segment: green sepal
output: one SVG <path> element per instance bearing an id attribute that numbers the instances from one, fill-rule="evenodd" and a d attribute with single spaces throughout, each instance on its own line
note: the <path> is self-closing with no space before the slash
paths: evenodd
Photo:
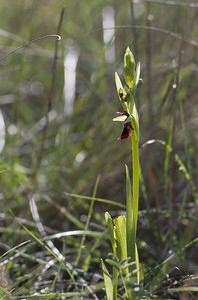
<path id="1" fill-rule="evenodd" d="M 116 87 L 118 95 L 119 95 L 120 91 L 124 90 L 123 87 L 122 83 L 119 76 L 117 72 L 115 72 L 115 79 Z"/>
<path id="2" fill-rule="evenodd" d="M 135 85 L 137 86 L 140 79 L 140 63 L 139 61 L 136 67 L 136 74 Z"/>
<path id="3" fill-rule="evenodd" d="M 117 72 L 115 72 L 115 78 L 116 88 L 119 98 L 122 103 L 126 100 L 127 92 L 127 90 L 123 86 L 119 76 Z"/>
<path id="4" fill-rule="evenodd" d="M 138 114 L 135 103 L 133 105 L 132 117 L 133 115 L 132 122 L 132 127 L 134 128 L 136 137 L 137 137 L 137 140 L 139 140 L 139 119 Z"/>

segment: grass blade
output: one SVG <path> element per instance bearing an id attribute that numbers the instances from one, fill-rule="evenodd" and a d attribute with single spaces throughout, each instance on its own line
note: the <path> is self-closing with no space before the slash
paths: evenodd
<path id="1" fill-rule="evenodd" d="M 113 293 L 113 284 L 109 273 L 102 259 L 101 261 L 103 274 L 105 287 L 106 292 L 107 300 L 114 300 Z"/>

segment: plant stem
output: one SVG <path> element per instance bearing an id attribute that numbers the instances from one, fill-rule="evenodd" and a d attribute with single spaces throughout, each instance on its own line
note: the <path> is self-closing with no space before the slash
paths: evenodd
<path id="1" fill-rule="evenodd" d="M 138 220 L 138 211 L 139 193 L 139 173 L 140 175 L 139 168 L 139 157 L 138 140 L 138 136 L 136 132 L 136 130 L 133 131 L 131 135 L 131 139 L 132 145 L 131 144 L 132 150 L 132 171 L 133 177 L 132 192 L 133 206 L 133 210 L 134 228 L 134 240 L 136 241 L 137 222 Z"/>

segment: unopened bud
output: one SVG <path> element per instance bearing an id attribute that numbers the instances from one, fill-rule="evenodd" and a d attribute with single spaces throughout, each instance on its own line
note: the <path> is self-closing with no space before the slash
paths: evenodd
<path id="1" fill-rule="evenodd" d="M 129 46 L 126 50 L 124 57 L 124 72 L 125 80 L 127 84 L 130 89 L 133 89 L 135 84 L 135 62 L 133 54 L 130 49 Z"/>

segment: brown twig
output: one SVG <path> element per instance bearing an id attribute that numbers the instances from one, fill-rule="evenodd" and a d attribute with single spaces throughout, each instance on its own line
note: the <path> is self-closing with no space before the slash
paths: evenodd
<path id="1" fill-rule="evenodd" d="M 33 194 L 34 195 L 30 195 L 29 204 L 30 206 L 30 210 L 34 221 L 40 234 L 42 237 L 46 237 L 47 235 L 43 224 L 42 224 L 38 210 L 35 199 L 35 195 Z M 60 260 L 64 260 L 64 257 L 57 248 L 51 240 L 49 240 L 46 242 L 48 246 L 53 252 Z"/>
<path id="2" fill-rule="evenodd" d="M 134 0 L 134 3 L 148 3 L 146 2 L 151 3 L 160 4 L 172 6 L 179 6 L 191 8 L 198 8 L 198 3 L 192 2 L 188 3 L 182 2 L 179 0 L 180 1 L 168 0 L 163 1 L 161 0 Z"/>
<path id="3" fill-rule="evenodd" d="M 138 42 L 137 43 L 138 38 L 137 31 L 135 27 L 130 28 L 132 29 L 133 45 L 134 53 L 134 55 L 137 59 L 138 55 L 138 50 L 137 46 Z M 130 7 L 131 19 L 131 24 L 132 26 L 135 21 L 134 8 L 134 2 L 133 0 L 129 0 Z"/>
<path id="4" fill-rule="evenodd" d="M 176 119 L 177 115 L 178 107 L 177 109 L 178 101 L 178 95 L 180 80 L 180 73 L 182 65 L 182 61 L 184 50 L 183 52 L 184 46 L 184 42 L 187 28 L 187 24 L 185 24 L 182 34 L 183 39 L 181 41 L 178 53 L 178 59 L 177 66 L 175 70 L 175 75 L 174 82 L 172 86 L 171 110 L 171 114 L 169 120 L 168 119 L 170 126 L 169 130 L 170 132 L 169 134 L 171 138 L 170 143 L 172 150 L 168 149 L 166 151 L 174 153 L 175 151 L 175 141 Z M 169 229 L 167 233 L 167 237 L 172 231 L 170 230 L 174 230 L 174 217 L 173 204 L 174 196 L 173 198 L 174 192 L 173 194 L 174 184 L 170 181 L 165 183 L 165 192 L 167 199 L 167 203 L 169 207 L 170 215 L 170 220 L 169 218 L 170 224 Z M 169 166 L 169 178 L 174 178 L 174 174 L 175 170 L 174 165 L 174 155 L 170 155 Z M 188 20 L 188 15 L 186 15 L 186 20 Z"/>
<path id="5" fill-rule="evenodd" d="M 148 26 L 136 25 L 119 25 L 112 27 L 101 28 L 103 27 L 93 30 L 92 33 L 93 33 L 97 32 L 101 30 L 105 30 L 120 29 L 127 29 L 134 28 L 138 29 L 149 30 L 165 34 L 182 41 L 191 45 L 195 47 L 198 47 L 198 41 L 197 41 L 193 39 L 184 38 L 183 36 L 178 33 L 163 28 L 157 27 L 151 26 L 153 27 Z"/>
<path id="6" fill-rule="evenodd" d="M 45 116 L 46 120 L 46 124 L 43 130 L 42 140 L 40 146 L 36 161 L 33 168 L 32 177 L 34 180 L 36 177 L 36 176 L 38 169 L 39 169 L 42 158 L 46 139 L 49 126 L 49 112 L 51 111 L 52 107 L 54 94 L 55 90 L 56 78 L 57 62 L 58 58 L 58 38 L 55 42 L 54 56 L 52 66 L 52 70 L 51 85 L 48 97 L 47 110 Z M 62 8 L 58 24 L 57 30 L 57 34 L 59 37 L 61 29 L 64 15 L 64 8 Z"/>
<path id="7" fill-rule="evenodd" d="M 147 85 L 147 93 L 148 105 L 149 121 L 152 122 L 153 116 L 152 89 L 152 48 L 152 32 L 149 30 L 147 30 L 146 35 L 146 67 Z M 150 11 L 150 3 L 147 3 L 146 8 L 147 9 L 146 16 L 146 21 L 147 27 L 150 27 L 150 24 L 152 20 L 151 18 Z"/>
<path id="8" fill-rule="evenodd" d="M 60 35 L 54 34 L 50 34 L 36 38 L 33 39 L 29 41 L 26 41 L 21 38 L 17 36 L 14 39 L 15 35 L 14 34 L 12 38 L 12 33 L 11 36 L 5 36 L 8 38 L 18 42 L 22 42 L 23 44 L 20 46 L 11 50 L 11 51 L 0 57 L 0 63 L 4 62 L 9 56 L 14 54 L 18 52 L 23 49 L 23 50 L 27 48 L 32 47 L 36 52 L 43 53 L 46 55 L 47 51 L 43 49 L 40 47 L 34 45 L 35 42 L 45 39 L 50 38 L 56 38 L 58 42 L 61 38 Z M 0 31 L 0 35 L 1 37 L 1 33 Z"/>

